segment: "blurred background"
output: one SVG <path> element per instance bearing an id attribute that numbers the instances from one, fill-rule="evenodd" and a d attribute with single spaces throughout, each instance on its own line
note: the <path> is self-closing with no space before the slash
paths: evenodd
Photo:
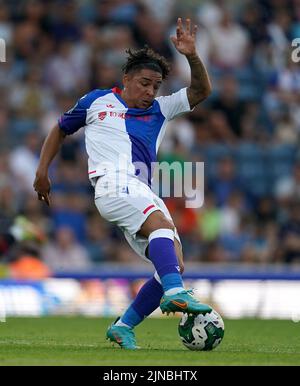
<path id="1" fill-rule="evenodd" d="M 184 250 L 187 283 L 199 289 L 200 297 L 207 299 L 228 316 L 292 317 L 300 319 L 300 154 L 299 144 L 300 122 L 300 64 L 291 60 L 292 40 L 300 36 L 300 0 L 184 0 L 56 0 L 0 1 L 0 37 L 6 41 L 6 63 L 0 63 L 0 232 L 0 307 L 2 314 L 45 314 L 65 311 L 89 314 L 114 314 L 123 309 L 151 269 L 127 245 L 120 231 L 101 219 L 94 205 L 92 189 L 88 180 L 83 130 L 67 138 L 50 171 L 52 183 L 52 205 L 50 209 L 38 201 L 32 186 L 43 140 L 63 112 L 69 110 L 80 97 L 92 89 L 121 86 L 121 70 L 127 47 L 141 48 L 145 43 L 172 62 L 172 72 L 160 91 L 162 96 L 189 85 L 190 74 L 186 59 L 175 51 L 168 37 L 175 32 L 177 17 L 190 17 L 198 25 L 197 48 L 212 80 L 213 94 L 192 112 L 171 122 L 159 153 L 159 161 L 197 161 L 205 163 L 205 205 L 198 209 L 185 208 L 184 199 L 172 198 L 165 200 L 180 234 Z M 280 314 L 278 302 L 282 297 L 286 308 Z M 240 308 L 231 309 L 229 305 L 240 302 Z"/>

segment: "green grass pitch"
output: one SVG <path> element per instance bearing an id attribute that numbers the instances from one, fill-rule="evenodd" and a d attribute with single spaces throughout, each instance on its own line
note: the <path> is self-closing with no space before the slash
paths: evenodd
<path id="1" fill-rule="evenodd" d="M 47 317 L 43 318 L 8 318 L 6 323 L 0 323 L 0 365 L 104 365 L 109 366 L 118 365 L 122 366 L 155 365 L 177 366 L 228 365 L 300 365 L 300 325 L 291 321 L 261 320 L 248 319 L 238 320 L 225 320 L 225 338 L 218 348 L 210 352 L 192 352 L 185 348 L 180 341 L 177 331 L 178 318 L 148 319 L 136 328 L 137 340 L 142 349 L 135 351 L 122 350 L 105 340 L 105 334 L 107 326 L 113 320 L 101 318 L 66 317 Z"/>

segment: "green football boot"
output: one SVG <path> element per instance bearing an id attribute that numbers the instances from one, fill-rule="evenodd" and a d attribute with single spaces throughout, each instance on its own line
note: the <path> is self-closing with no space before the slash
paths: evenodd
<path id="1" fill-rule="evenodd" d="M 106 334 L 106 338 L 113 342 L 117 343 L 120 347 L 126 349 L 130 350 L 134 350 L 139 348 L 136 344 L 135 335 L 133 329 L 123 326 L 116 326 L 115 323 L 121 318 L 117 318 L 115 322 L 109 327 Z"/>
<path id="2" fill-rule="evenodd" d="M 191 295 L 192 291 L 183 291 L 174 295 L 169 295 L 164 294 L 161 300 L 160 305 L 161 311 L 168 314 L 171 312 L 175 313 L 176 312 L 181 312 L 189 314 L 204 314 L 209 313 L 213 310 L 210 306 L 201 303 Z"/>

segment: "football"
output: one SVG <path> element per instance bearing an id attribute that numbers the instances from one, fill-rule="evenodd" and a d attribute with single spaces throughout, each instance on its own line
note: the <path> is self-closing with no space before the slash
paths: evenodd
<path id="1" fill-rule="evenodd" d="M 184 346 L 191 350 L 206 351 L 212 350 L 220 344 L 224 336 L 224 323 L 220 315 L 213 309 L 211 312 L 204 315 L 200 314 L 194 315 L 183 314 L 179 323 L 178 329 L 180 337 Z"/>

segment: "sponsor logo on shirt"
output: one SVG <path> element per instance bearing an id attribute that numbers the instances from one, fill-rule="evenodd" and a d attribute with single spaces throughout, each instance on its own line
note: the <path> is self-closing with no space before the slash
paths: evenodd
<path id="1" fill-rule="evenodd" d="M 132 119 L 140 121 L 149 122 L 151 119 L 151 115 L 139 116 L 137 114 L 137 116 L 123 112 L 109 111 L 110 112 L 103 111 L 98 113 L 98 118 L 102 121 L 104 120 L 106 116 L 108 116 L 112 118 L 128 119 Z"/>
<path id="2" fill-rule="evenodd" d="M 103 111 L 105 112 L 100 112 L 98 113 L 98 117 L 101 121 L 104 120 L 107 114 L 107 112 Z"/>

